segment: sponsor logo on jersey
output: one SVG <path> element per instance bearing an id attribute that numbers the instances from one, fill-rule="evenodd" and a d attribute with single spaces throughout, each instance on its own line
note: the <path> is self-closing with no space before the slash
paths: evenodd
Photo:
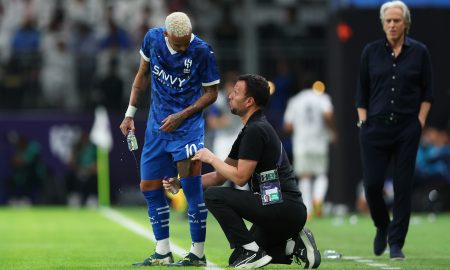
<path id="1" fill-rule="evenodd" d="M 164 70 L 158 66 L 154 64 L 153 68 L 152 73 L 156 76 L 158 80 L 164 84 L 168 85 L 168 86 L 181 88 L 184 81 L 185 83 L 186 79 L 182 79 L 178 77 L 173 76 L 170 74 L 169 74 Z"/>

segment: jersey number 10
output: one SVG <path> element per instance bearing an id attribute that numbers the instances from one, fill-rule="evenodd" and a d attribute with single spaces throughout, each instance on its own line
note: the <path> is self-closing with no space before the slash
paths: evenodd
<path id="1" fill-rule="evenodd" d="M 197 151 L 197 148 L 195 144 L 186 144 L 185 147 L 186 153 L 186 157 L 189 158 L 194 155 Z"/>

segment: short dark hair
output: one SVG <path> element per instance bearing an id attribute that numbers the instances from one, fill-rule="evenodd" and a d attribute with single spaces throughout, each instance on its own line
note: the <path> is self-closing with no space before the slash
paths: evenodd
<path id="1" fill-rule="evenodd" d="M 238 77 L 238 81 L 245 81 L 246 85 L 246 97 L 253 97 L 257 106 L 263 108 L 267 105 L 270 95 L 270 90 L 268 81 L 263 77 L 259 75 L 253 74 L 243 74 Z"/>

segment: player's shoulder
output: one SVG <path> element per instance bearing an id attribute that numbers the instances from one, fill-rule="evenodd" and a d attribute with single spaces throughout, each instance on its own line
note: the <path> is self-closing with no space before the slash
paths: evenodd
<path id="1" fill-rule="evenodd" d="M 200 48 L 209 47 L 209 44 L 201 38 L 198 36 L 194 34 L 193 33 L 194 37 L 192 41 L 193 45 L 195 45 L 195 46 Z"/>
<path id="2" fill-rule="evenodd" d="M 154 27 L 156 28 L 151 28 L 147 31 L 154 35 L 163 35 L 163 34 L 165 30 L 165 28 L 161 27 Z"/>
<path id="3" fill-rule="evenodd" d="M 194 50 L 198 53 L 205 53 L 210 54 L 208 53 L 213 53 L 213 50 L 211 46 L 205 41 L 196 35 L 194 35 L 194 39 L 193 39 L 191 44 Z"/>
<path id="4" fill-rule="evenodd" d="M 147 32 L 145 37 L 146 39 L 155 40 L 164 38 L 164 28 L 160 27 L 158 28 L 150 28 Z"/>

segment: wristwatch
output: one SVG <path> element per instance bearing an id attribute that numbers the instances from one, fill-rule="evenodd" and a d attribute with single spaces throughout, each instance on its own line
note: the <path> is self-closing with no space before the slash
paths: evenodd
<path id="1" fill-rule="evenodd" d="M 357 123 L 357 127 L 360 128 L 366 123 L 366 120 L 359 120 Z"/>

